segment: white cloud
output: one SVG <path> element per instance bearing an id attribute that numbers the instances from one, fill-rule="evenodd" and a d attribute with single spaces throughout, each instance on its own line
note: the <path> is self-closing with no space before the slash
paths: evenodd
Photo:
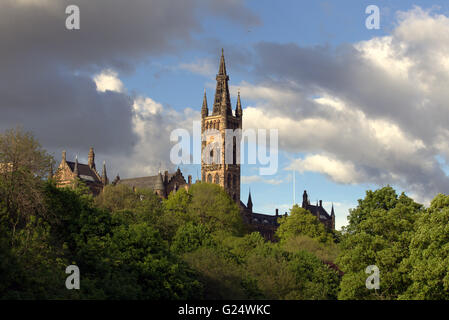
<path id="1" fill-rule="evenodd" d="M 309 155 L 302 159 L 295 159 L 286 170 L 296 170 L 301 173 L 307 171 L 311 171 L 318 172 L 324 174 L 328 176 L 334 181 L 338 183 L 348 184 L 360 182 L 361 178 L 361 174 L 357 172 L 355 166 L 350 162 L 343 162 L 329 157 L 324 155 Z"/>
<path id="2" fill-rule="evenodd" d="M 117 72 L 113 71 L 114 70 L 107 69 L 96 75 L 95 75 L 93 79 L 96 84 L 97 87 L 97 91 L 103 92 L 108 91 L 123 92 L 124 88 L 122 81 L 118 78 L 118 76 Z"/>
<path id="3" fill-rule="evenodd" d="M 241 182 L 242 184 L 261 183 L 275 185 L 279 185 L 287 182 L 291 180 L 291 179 L 290 175 L 284 178 L 275 179 L 277 178 L 271 179 L 263 179 L 262 176 L 258 175 L 254 175 L 250 176 L 241 176 Z"/>

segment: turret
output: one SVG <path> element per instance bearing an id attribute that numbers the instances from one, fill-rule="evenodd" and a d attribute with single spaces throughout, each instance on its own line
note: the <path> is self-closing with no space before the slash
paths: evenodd
<path id="1" fill-rule="evenodd" d="M 96 170 L 95 165 L 95 154 L 92 146 L 89 151 L 88 158 L 88 164 L 89 168 Z"/>
<path id="2" fill-rule="evenodd" d="M 238 91 L 237 103 L 235 112 L 235 116 L 241 118 L 242 116 L 242 110 L 240 96 L 240 91 Z"/>
<path id="3" fill-rule="evenodd" d="M 162 174 L 159 171 L 159 174 L 158 174 L 155 186 L 155 191 L 159 196 L 164 197 L 165 197 L 165 188 L 164 186 Z"/>
<path id="4" fill-rule="evenodd" d="M 79 177 L 78 161 L 78 156 L 76 155 L 75 159 L 75 163 L 74 170 L 73 172 L 76 177 Z"/>
<path id="5" fill-rule="evenodd" d="M 202 118 L 204 118 L 208 116 L 208 109 L 206 93 L 206 89 L 205 88 L 204 93 L 203 102 L 201 114 L 202 114 Z"/>
<path id="6" fill-rule="evenodd" d="M 251 192 L 249 190 L 248 202 L 247 200 L 247 205 L 248 211 L 249 209 L 252 213 L 253 209 L 253 205 L 251 196 Z"/>
<path id="7" fill-rule="evenodd" d="M 103 165 L 102 176 L 101 175 L 103 186 L 106 186 L 108 183 L 108 179 L 106 169 L 106 165 L 105 161 L 103 161 Z"/>
<path id="8" fill-rule="evenodd" d="M 304 190 L 303 197 L 302 208 L 306 208 L 309 202 L 308 201 L 308 196 L 306 190 Z"/>

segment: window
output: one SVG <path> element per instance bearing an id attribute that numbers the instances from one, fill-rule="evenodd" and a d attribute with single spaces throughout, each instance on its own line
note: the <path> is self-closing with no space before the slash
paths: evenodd
<path id="1" fill-rule="evenodd" d="M 233 164 L 237 164 L 236 157 L 237 157 L 236 150 L 236 138 L 234 135 L 233 140 Z"/>
<path id="2" fill-rule="evenodd" d="M 219 184 L 220 182 L 219 176 L 217 172 L 215 175 L 214 182 L 215 184 Z"/>
<path id="3" fill-rule="evenodd" d="M 207 182 L 210 183 L 212 183 L 212 175 L 210 174 L 208 174 L 207 178 Z"/>
<path id="4" fill-rule="evenodd" d="M 227 185 L 229 188 L 232 187 L 231 183 L 232 185 L 232 180 L 231 175 L 232 174 L 228 173 L 227 178 Z"/>

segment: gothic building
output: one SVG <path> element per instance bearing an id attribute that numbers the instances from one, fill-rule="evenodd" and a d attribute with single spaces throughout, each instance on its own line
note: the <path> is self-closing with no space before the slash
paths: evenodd
<path id="1" fill-rule="evenodd" d="M 306 191 L 305 189 L 303 195 L 302 208 L 303 208 L 307 210 L 317 217 L 317 219 L 330 229 L 333 230 L 335 229 L 335 216 L 333 204 L 331 210 L 331 214 L 327 214 L 329 213 L 323 208 L 322 204 L 322 200 L 321 200 L 315 205 L 311 205 Z"/>
<path id="2" fill-rule="evenodd" d="M 88 156 L 88 164 L 82 164 L 78 162 L 78 157 L 76 157 L 74 162 L 66 160 L 66 151 L 62 151 L 62 158 L 57 170 L 53 177 L 56 181 L 58 187 L 62 187 L 73 186 L 77 183 L 78 179 L 84 182 L 91 191 L 93 195 L 97 195 L 102 191 L 103 187 L 109 183 L 107 175 L 105 161 L 103 164 L 102 174 L 100 175 L 96 169 L 95 160 L 95 154 L 93 148 L 90 148 Z"/>
<path id="3" fill-rule="evenodd" d="M 217 184 L 223 187 L 234 201 L 240 203 L 240 164 L 237 163 L 237 149 L 240 143 L 240 139 L 234 135 L 231 141 L 225 141 L 225 134 L 227 129 L 235 130 L 242 129 L 242 108 L 240 99 L 240 95 L 238 95 L 235 112 L 233 115 L 230 99 L 229 87 L 228 83 L 229 79 L 226 70 L 224 55 L 222 51 L 218 73 L 216 77 L 217 84 L 214 99 L 212 111 L 210 115 L 205 91 L 201 113 L 202 118 L 201 125 L 202 135 L 206 135 L 206 141 L 202 141 L 201 171 L 202 181 Z M 226 143 L 232 143 L 233 156 L 228 159 L 226 156 Z M 220 142 L 214 141 L 213 131 L 217 133 L 222 137 Z"/>
<path id="4" fill-rule="evenodd" d="M 169 173 L 165 170 L 164 174 L 160 173 L 154 176 L 138 177 L 139 178 L 122 179 L 118 176 L 113 182 L 113 184 L 122 184 L 127 185 L 133 189 L 138 188 L 147 188 L 151 189 L 158 195 L 162 198 L 167 198 L 170 193 L 179 189 L 182 188 L 188 189 L 192 182 L 192 176 L 189 174 L 187 183 L 185 179 L 179 168 L 175 173 Z"/>

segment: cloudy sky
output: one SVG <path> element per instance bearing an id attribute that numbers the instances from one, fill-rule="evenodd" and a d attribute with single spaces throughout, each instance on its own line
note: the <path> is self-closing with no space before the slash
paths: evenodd
<path id="1" fill-rule="evenodd" d="M 307 188 L 312 204 L 321 198 L 326 207 L 335 206 L 338 227 L 345 224 L 348 209 L 355 206 L 367 189 L 374 189 L 388 184 L 425 204 L 438 193 L 449 193 L 448 161 L 449 156 L 449 6 L 446 1 L 366 1 L 178 0 L 0 0 L 0 131 L 19 125 L 35 134 L 43 146 L 59 160 L 61 151 L 66 148 L 69 159 L 78 155 L 81 161 L 87 161 L 89 146 L 95 147 L 98 164 L 106 159 L 110 178 L 119 173 L 122 178 L 144 176 L 175 167 L 170 162 L 170 132 L 177 128 L 192 129 L 192 121 L 199 120 L 204 88 L 211 107 L 220 53 L 224 49 L 230 81 L 233 107 L 239 88 L 242 98 L 245 128 L 279 129 L 279 167 L 276 175 L 259 176 L 259 165 L 243 165 L 241 199 L 246 200 L 250 187 L 255 210 L 272 214 L 276 208 L 286 212 L 294 200 L 292 175 L 295 171 L 296 202 L 300 202 L 303 190 Z M 73 3 L 80 8 L 80 30 L 67 30 L 65 8 Z M 367 30 L 365 8 L 372 3 L 380 7 L 380 29 Z M 199 165 L 181 165 L 184 174 L 197 177 Z"/>

